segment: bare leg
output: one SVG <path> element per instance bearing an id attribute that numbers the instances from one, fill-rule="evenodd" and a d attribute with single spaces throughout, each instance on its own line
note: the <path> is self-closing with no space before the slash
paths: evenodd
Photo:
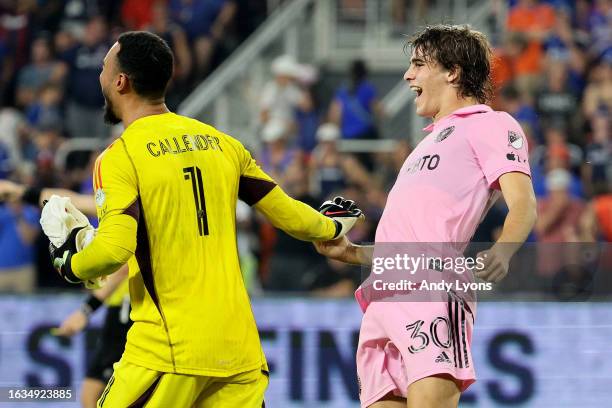
<path id="1" fill-rule="evenodd" d="M 97 401 L 100 397 L 105 387 L 105 383 L 97 379 L 89 378 L 85 378 L 82 384 L 81 389 L 81 404 L 82 408 L 96 408 Z"/>
<path id="2" fill-rule="evenodd" d="M 399 397 L 394 396 L 392 393 L 389 393 L 380 400 L 370 405 L 368 408 L 406 408 L 406 399 Z"/>
<path id="3" fill-rule="evenodd" d="M 408 387 L 407 396 L 407 406 L 410 408 L 457 408 L 461 392 L 455 382 L 450 376 L 444 375 L 424 378 L 413 383 Z"/>

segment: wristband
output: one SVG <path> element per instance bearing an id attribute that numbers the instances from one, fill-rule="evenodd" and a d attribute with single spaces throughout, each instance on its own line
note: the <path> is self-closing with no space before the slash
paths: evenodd
<path id="1" fill-rule="evenodd" d="M 24 192 L 22 196 L 22 201 L 28 204 L 34 205 L 34 206 L 38 207 L 40 204 L 40 198 L 42 189 L 37 187 L 28 187 Z"/>
<path id="2" fill-rule="evenodd" d="M 90 295 L 86 300 L 81 306 L 80 310 L 88 317 L 96 311 L 103 303 L 103 302 L 93 295 Z"/>

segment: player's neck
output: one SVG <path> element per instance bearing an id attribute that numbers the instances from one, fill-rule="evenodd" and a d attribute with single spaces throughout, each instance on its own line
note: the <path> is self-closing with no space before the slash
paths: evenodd
<path id="1" fill-rule="evenodd" d="M 134 100 L 127 102 L 124 108 L 124 114 L 122 118 L 122 121 L 125 128 L 129 127 L 131 123 L 141 118 L 148 116 L 161 114 L 170 112 L 165 104 L 163 99 L 152 101 Z"/>
<path id="2" fill-rule="evenodd" d="M 480 103 L 476 99 L 471 97 L 467 98 L 454 97 L 446 99 L 447 103 L 442 103 L 441 107 L 437 114 L 433 118 L 433 122 L 435 123 L 441 119 L 449 115 L 455 111 L 464 107 L 475 105 Z"/>

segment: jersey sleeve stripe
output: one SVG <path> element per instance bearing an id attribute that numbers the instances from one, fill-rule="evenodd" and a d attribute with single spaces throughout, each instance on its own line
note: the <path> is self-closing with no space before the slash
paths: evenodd
<path id="1" fill-rule="evenodd" d="M 94 187 L 94 191 L 97 191 L 99 187 L 97 175 L 99 161 L 99 157 L 98 157 L 95 162 L 94 165 L 93 173 L 92 175 Z"/>
<path id="2" fill-rule="evenodd" d="M 98 161 L 97 173 L 98 183 L 98 188 L 102 189 L 103 187 L 102 182 L 101 171 L 102 157 L 101 155 Z"/>

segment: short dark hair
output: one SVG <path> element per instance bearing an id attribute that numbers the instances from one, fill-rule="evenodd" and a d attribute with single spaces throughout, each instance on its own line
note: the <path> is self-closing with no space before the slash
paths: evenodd
<path id="1" fill-rule="evenodd" d="M 121 34 L 117 40 L 120 46 L 117 56 L 119 70 L 127 75 L 134 90 L 138 95 L 148 99 L 155 99 L 164 97 L 168 83 L 172 77 L 174 61 L 172 52 L 167 43 L 160 37 L 152 33 L 144 31 L 132 31 Z"/>
<path id="2" fill-rule="evenodd" d="M 460 69 L 460 74 L 457 83 L 459 87 L 459 95 L 463 97 L 475 97 L 480 103 L 484 103 L 491 99 L 493 92 L 493 88 L 491 80 L 491 49 L 485 36 L 481 33 L 472 29 L 467 25 L 452 25 L 440 24 L 426 27 L 411 38 L 406 45 L 419 52 L 426 61 L 435 61 L 448 70 Z"/>

